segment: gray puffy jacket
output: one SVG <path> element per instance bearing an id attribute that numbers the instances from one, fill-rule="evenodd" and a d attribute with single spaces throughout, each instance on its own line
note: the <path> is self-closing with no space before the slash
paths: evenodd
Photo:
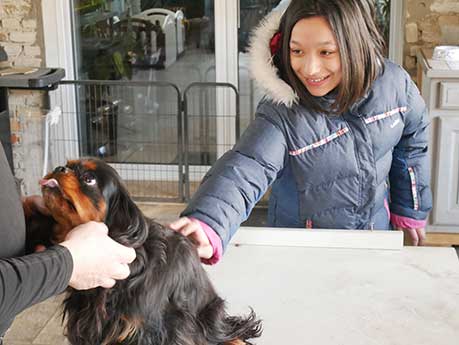
<path id="1" fill-rule="evenodd" d="M 374 83 L 366 96 L 340 116 L 330 116 L 310 111 L 295 101 L 296 97 L 292 89 L 275 75 L 271 65 L 264 70 L 258 62 L 254 76 L 265 88 L 266 96 L 258 106 L 255 120 L 248 127 L 232 150 L 223 155 L 207 174 L 182 215 L 195 217 L 207 224 L 220 235 L 224 248 L 242 221 L 247 218 L 255 204 L 272 184 L 267 221 L 271 226 L 358 229 L 390 229 L 390 213 L 418 220 L 425 220 L 431 207 L 430 176 L 427 150 L 428 132 L 428 120 L 425 104 L 412 80 L 403 69 L 389 61 L 385 61 L 385 70 Z M 258 46 L 256 55 L 271 54 Z M 257 36 L 272 37 L 273 32 L 263 32 Z M 330 101 L 324 96 L 324 102 Z"/>

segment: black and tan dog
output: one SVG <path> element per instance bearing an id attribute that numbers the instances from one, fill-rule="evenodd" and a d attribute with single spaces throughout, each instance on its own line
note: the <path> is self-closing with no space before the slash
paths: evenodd
<path id="1" fill-rule="evenodd" d="M 43 198 L 53 218 L 42 217 L 25 206 L 28 226 L 28 246 L 30 250 L 37 245 L 59 243 L 71 229 L 78 225 L 92 220 L 105 222 L 113 239 L 136 250 L 137 258 L 130 266 L 131 273 L 128 279 L 119 282 L 111 289 L 100 288 L 84 291 L 70 289 L 64 304 L 66 323 L 66 335 L 72 345 L 107 345 L 122 344 L 151 345 L 183 345 L 250 344 L 249 339 L 260 336 L 261 326 L 253 312 L 247 317 L 227 316 L 224 301 L 217 295 L 202 266 L 194 244 L 187 238 L 145 217 L 132 200 L 115 170 L 101 160 L 92 159 L 71 161 L 64 167 L 58 167 L 41 181 Z"/>

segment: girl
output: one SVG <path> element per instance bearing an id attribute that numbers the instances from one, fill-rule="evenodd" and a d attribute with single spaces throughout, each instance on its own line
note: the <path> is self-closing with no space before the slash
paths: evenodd
<path id="1" fill-rule="evenodd" d="M 371 0 L 292 0 L 284 14 L 273 11 L 255 32 L 251 48 L 253 76 L 267 94 L 258 105 L 256 119 L 252 122 L 233 149 L 222 156 L 207 174 L 180 219 L 169 225 L 174 229 L 197 240 L 199 255 L 208 263 L 216 263 L 232 236 L 271 184 L 272 188 L 268 212 L 268 221 L 271 226 L 285 227 L 363 229 L 389 229 L 393 227 L 406 230 L 415 246 L 424 240 L 426 219 L 431 206 L 427 149 L 428 123 L 425 105 L 414 83 L 402 68 L 383 58 L 383 41 L 374 22 L 374 10 Z"/>

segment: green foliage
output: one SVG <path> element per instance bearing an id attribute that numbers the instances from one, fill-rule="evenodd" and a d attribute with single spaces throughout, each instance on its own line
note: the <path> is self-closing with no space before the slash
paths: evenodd
<path id="1" fill-rule="evenodd" d="M 391 0 L 374 0 L 376 9 L 376 21 L 378 25 L 380 30 L 384 37 L 386 42 L 388 43 L 389 39 L 390 21 L 390 14 Z"/>

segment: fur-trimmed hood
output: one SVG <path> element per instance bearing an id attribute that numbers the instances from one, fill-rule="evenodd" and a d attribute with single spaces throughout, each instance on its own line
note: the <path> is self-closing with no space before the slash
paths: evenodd
<path id="1" fill-rule="evenodd" d="M 279 104 L 283 104 L 289 107 L 298 102 L 298 96 L 290 85 L 289 85 L 278 76 L 278 70 L 273 61 L 270 48 L 270 41 L 273 36 L 278 30 L 283 11 L 277 10 L 273 10 L 266 18 L 262 20 L 258 27 L 254 31 L 252 35 L 249 50 L 251 75 L 256 82 L 258 87 L 265 93 L 267 99 Z"/>

